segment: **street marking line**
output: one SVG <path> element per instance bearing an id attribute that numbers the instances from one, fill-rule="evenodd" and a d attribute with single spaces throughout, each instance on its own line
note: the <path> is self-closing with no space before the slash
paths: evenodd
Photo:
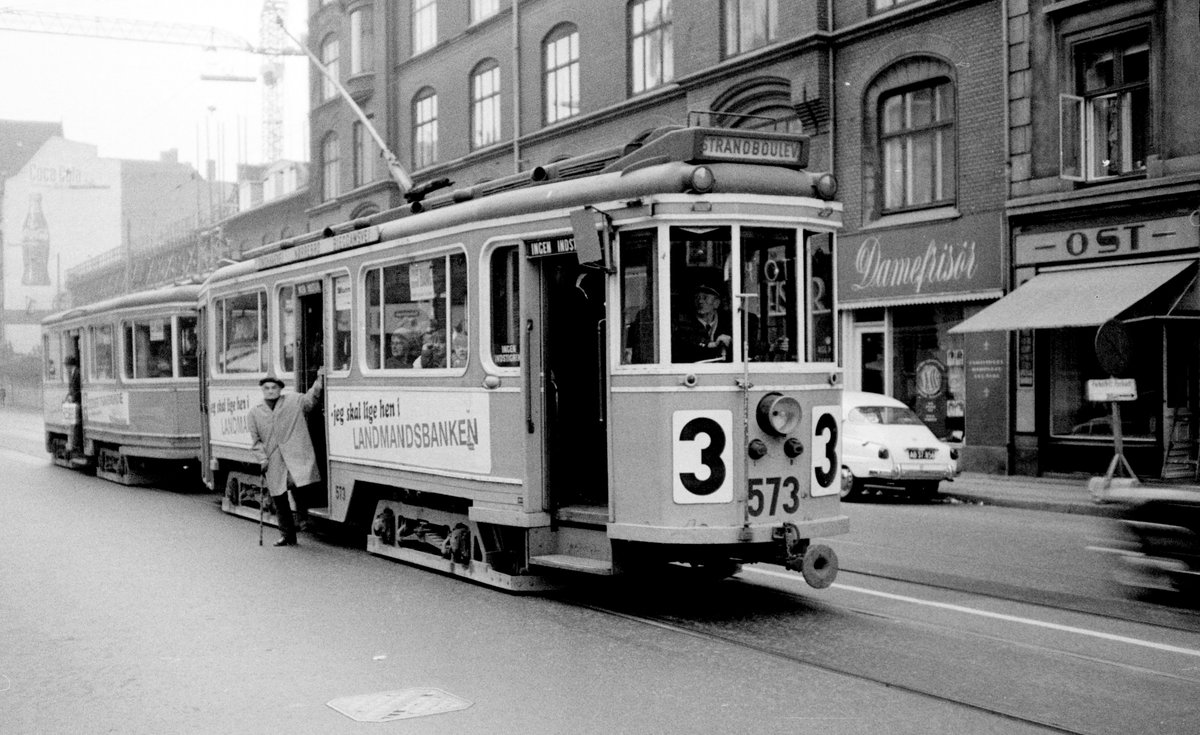
<path id="1" fill-rule="evenodd" d="M 1081 628 L 961 606 L 868 589 L 835 582 L 831 587 L 893 600 L 932 607 L 1010 622 L 1091 637 L 1168 652 L 1200 657 L 1200 650 L 1181 647 Z M 749 572 L 788 579 L 795 581 L 799 578 L 793 574 L 761 569 L 747 570 Z"/>

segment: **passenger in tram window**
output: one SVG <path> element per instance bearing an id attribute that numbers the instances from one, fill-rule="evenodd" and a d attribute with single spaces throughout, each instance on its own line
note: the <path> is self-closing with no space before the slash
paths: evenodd
<path id="1" fill-rule="evenodd" d="M 385 368 L 408 368 L 412 366 L 414 360 L 419 356 L 421 348 L 421 341 L 413 331 L 403 328 L 399 328 L 392 332 L 389 339 L 389 353 L 385 361 Z"/>
<path id="2" fill-rule="evenodd" d="M 723 308 L 721 294 L 715 287 L 702 283 L 693 289 L 692 312 L 679 314 L 673 323 L 672 336 L 673 363 L 699 362 L 729 362 L 732 358 L 732 327 L 728 308 Z"/>
<path id="3" fill-rule="evenodd" d="M 465 319 L 458 321 L 451 335 L 451 362 L 450 367 L 462 367 L 466 365 L 469 357 L 469 338 L 467 325 Z"/>
<path id="4" fill-rule="evenodd" d="M 420 355 L 412 362 L 412 367 L 417 369 L 426 368 L 440 368 L 446 366 L 446 337 L 444 328 L 436 328 L 428 331 L 423 339 Z"/>
<path id="5" fill-rule="evenodd" d="M 308 426 L 306 415 L 319 405 L 322 393 L 325 368 L 321 367 L 311 388 L 303 395 L 280 393 L 285 383 L 272 373 L 259 380 L 264 402 L 252 408 L 248 416 L 248 427 L 252 445 L 251 449 L 258 462 L 267 489 L 273 500 L 281 534 L 274 546 L 296 545 L 296 523 L 290 507 L 295 502 L 298 516 L 303 519 L 306 509 L 300 504 L 306 495 L 304 488 L 321 482 L 321 476 Z"/>

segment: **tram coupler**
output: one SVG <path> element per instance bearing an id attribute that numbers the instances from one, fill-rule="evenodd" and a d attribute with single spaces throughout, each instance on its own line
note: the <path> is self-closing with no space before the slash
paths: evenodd
<path id="1" fill-rule="evenodd" d="M 823 544 L 815 544 L 806 539 L 801 538 L 798 527 L 791 523 L 783 523 L 782 533 L 787 551 L 786 559 L 784 565 L 788 570 L 800 572 L 808 584 L 817 589 L 828 588 L 836 578 L 839 568 L 837 556 L 833 549 Z"/>

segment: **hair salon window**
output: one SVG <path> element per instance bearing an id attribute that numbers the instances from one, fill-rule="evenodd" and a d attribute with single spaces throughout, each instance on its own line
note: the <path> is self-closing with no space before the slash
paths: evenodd
<path id="1" fill-rule="evenodd" d="M 953 85 L 945 80 L 934 80 L 911 88 L 890 92 L 880 98 L 878 115 L 881 176 L 880 195 L 884 212 L 952 204 L 955 198 L 956 147 L 955 142 L 955 98 Z"/>
<path id="2" fill-rule="evenodd" d="M 900 307 L 892 311 L 893 350 L 892 355 L 893 396 L 910 406 L 935 435 L 946 440 L 961 442 L 964 438 L 964 417 L 966 406 L 963 348 L 964 336 L 948 334 L 948 327 L 962 321 L 962 305 L 945 305 Z"/>
<path id="3" fill-rule="evenodd" d="M 1151 138 L 1150 90 L 1151 51 L 1147 29 L 1138 29 L 1098 39 L 1083 41 L 1069 47 L 1073 63 L 1073 93 L 1060 94 L 1060 173 L 1063 178 L 1079 181 L 1101 180 L 1144 171 Z"/>

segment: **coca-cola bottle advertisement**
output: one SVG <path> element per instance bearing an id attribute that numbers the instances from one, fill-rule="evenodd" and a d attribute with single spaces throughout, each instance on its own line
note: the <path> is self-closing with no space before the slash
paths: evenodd
<path id="1" fill-rule="evenodd" d="M 33 192 L 30 196 L 29 208 L 24 223 L 21 243 L 23 260 L 22 285 L 51 285 L 49 271 L 49 229 L 42 208 L 42 194 Z"/>

